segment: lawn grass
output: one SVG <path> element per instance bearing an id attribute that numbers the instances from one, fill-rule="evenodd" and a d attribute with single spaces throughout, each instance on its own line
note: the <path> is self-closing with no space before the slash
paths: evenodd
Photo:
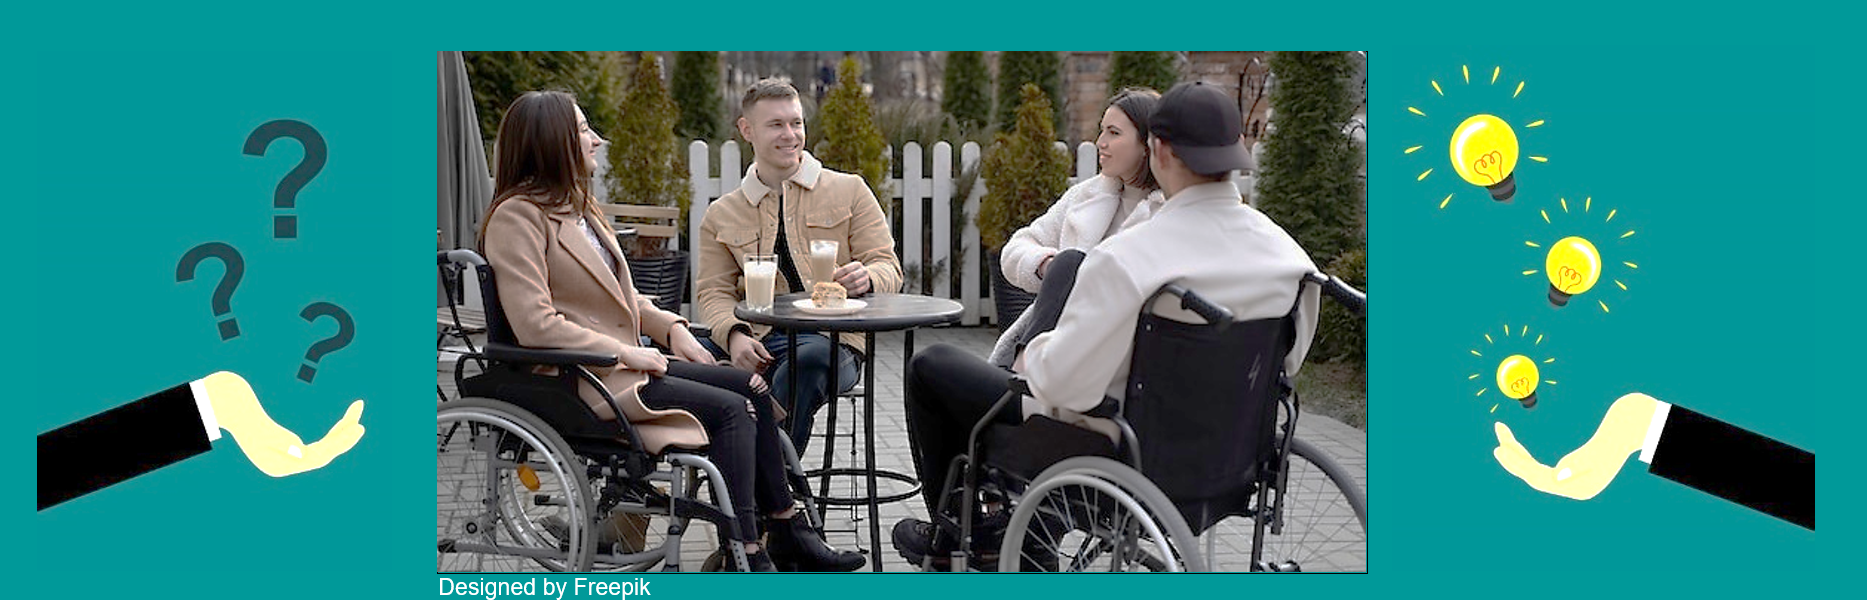
<path id="1" fill-rule="evenodd" d="M 1342 362 L 1308 363 L 1303 366 L 1295 384 L 1303 411 L 1328 416 L 1356 428 L 1366 431 L 1367 387 L 1366 366 L 1356 362 Z"/>

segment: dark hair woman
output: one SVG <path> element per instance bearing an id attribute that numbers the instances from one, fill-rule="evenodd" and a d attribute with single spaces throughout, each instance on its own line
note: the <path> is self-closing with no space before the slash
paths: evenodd
<path id="1" fill-rule="evenodd" d="M 1119 232 L 1144 221 L 1165 201 L 1149 165 L 1148 124 L 1161 95 L 1149 88 L 1127 88 L 1112 97 L 1104 113 L 1096 143 L 1101 173 L 1070 187 L 1046 213 L 1014 233 L 1002 250 L 1001 263 L 1007 281 L 1030 292 L 1039 293 L 1057 255 L 1071 249 L 1087 250 Z M 1028 310 L 1003 332 L 988 361 L 1009 368 L 1020 343 L 1026 336 L 1037 311 Z M 1061 309 L 1063 298 L 1052 298 L 1054 309 Z"/>
<path id="2" fill-rule="evenodd" d="M 803 520 L 794 518 L 797 511 L 785 479 L 782 449 L 766 384 L 756 375 L 718 365 L 685 326 L 683 317 L 661 310 L 635 290 L 612 229 L 597 208 L 589 187 L 603 140 L 592 129 L 572 96 L 562 92 L 528 92 L 512 103 L 500 125 L 496 148 L 495 199 L 481 228 L 481 248 L 493 269 L 505 315 L 521 345 L 591 351 L 620 358 L 615 366 L 586 366 L 601 380 L 651 453 L 670 447 L 708 447 L 708 456 L 722 472 L 753 569 L 772 570 L 775 563 L 805 571 L 849 571 L 865 563 L 860 553 L 835 551 Z M 579 397 L 604 420 L 618 418 L 594 388 L 583 382 Z M 761 514 L 771 527 L 770 553 L 755 540 Z M 639 342 L 643 335 L 672 350 L 673 359 Z"/>

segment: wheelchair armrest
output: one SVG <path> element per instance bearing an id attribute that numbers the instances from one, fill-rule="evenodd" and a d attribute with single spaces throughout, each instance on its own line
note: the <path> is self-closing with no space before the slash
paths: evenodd
<path id="1" fill-rule="evenodd" d="M 488 263 L 478 254 L 471 250 L 465 249 L 455 249 L 437 253 L 437 263 L 444 265 L 452 263 L 464 266 L 483 266 Z"/>
<path id="2" fill-rule="evenodd" d="M 1099 404 L 1083 415 L 1101 418 L 1113 418 L 1120 412 L 1121 404 L 1116 399 L 1105 396 Z M 1008 393 L 1023 396 L 1031 396 L 1030 383 L 1021 376 L 1014 376 L 1008 380 Z M 1002 403 L 994 406 L 994 409 L 980 423 L 981 427 L 992 420 L 1000 411 L 1009 406 L 1009 403 Z"/>
<path id="3" fill-rule="evenodd" d="M 493 361 L 533 364 L 566 366 L 581 365 L 614 366 L 620 359 L 614 355 L 562 349 L 539 349 L 520 347 L 498 343 L 488 343 L 483 354 Z"/>
<path id="4" fill-rule="evenodd" d="M 712 330 L 711 325 L 700 323 L 689 322 L 687 326 L 689 330 L 697 340 L 704 340 L 712 337 Z"/>
<path id="5" fill-rule="evenodd" d="M 1021 395 L 1029 396 L 1031 393 L 1029 382 L 1021 376 L 1014 376 L 1008 380 L 1008 392 L 1012 392 Z"/>
<path id="6" fill-rule="evenodd" d="M 970 431 L 968 442 L 968 453 L 973 454 L 977 452 L 981 434 L 995 421 L 999 414 L 1006 411 L 1022 411 L 1022 398 L 1030 393 L 1029 383 L 1020 376 L 1014 376 L 1008 380 L 1008 390 L 980 419 Z"/>

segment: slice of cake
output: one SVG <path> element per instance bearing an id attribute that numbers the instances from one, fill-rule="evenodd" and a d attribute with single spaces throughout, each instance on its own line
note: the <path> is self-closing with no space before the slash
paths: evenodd
<path id="1" fill-rule="evenodd" d="M 841 284 L 834 282 L 819 282 L 814 285 L 812 293 L 812 301 L 815 306 L 821 308 L 841 308 L 847 298 L 847 291 Z"/>

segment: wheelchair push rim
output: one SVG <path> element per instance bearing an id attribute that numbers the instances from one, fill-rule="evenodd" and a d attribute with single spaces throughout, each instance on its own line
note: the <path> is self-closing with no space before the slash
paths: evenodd
<path id="1" fill-rule="evenodd" d="M 1040 569 L 1066 571 L 1204 571 L 1204 562 L 1193 547 L 1196 540 L 1175 507 L 1150 481 L 1128 466 L 1100 457 L 1077 457 L 1056 464 L 1038 476 L 1026 490 L 1013 513 L 1000 547 L 999 570 Z"/>

